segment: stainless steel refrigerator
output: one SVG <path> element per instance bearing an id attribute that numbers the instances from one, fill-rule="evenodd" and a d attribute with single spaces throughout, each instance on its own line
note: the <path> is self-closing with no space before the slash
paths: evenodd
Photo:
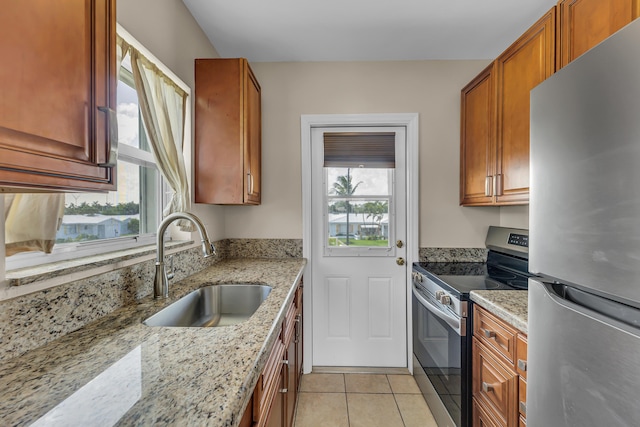
<path id="1" fill-rule="evenodd" d="M 553 427 L 572 426 L 589 427 L 640 426 L 640 22 L 636 20 L 555 74 L 531 92 L 531 184 L 530 207 L 530 271 L 543 277 L 529 282 L 527 427 Z"/>

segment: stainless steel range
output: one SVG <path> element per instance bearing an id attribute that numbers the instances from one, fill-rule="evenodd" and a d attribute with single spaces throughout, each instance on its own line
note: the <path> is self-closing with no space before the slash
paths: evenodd
<path id="1" fill-rule="evenodd" d="M 414 369 L 414 375 L 440 427 L 465 427 L 471 425 L 471 322 L 469 294 L 472 290 L 526 289 L 528 276 L 528 230 L 490 226 L 486 240 L 486 246 L 489 250 L 487 263 L 459 263 L 453 262 L 413 263 L 413 293 L 412 297 Z"/>

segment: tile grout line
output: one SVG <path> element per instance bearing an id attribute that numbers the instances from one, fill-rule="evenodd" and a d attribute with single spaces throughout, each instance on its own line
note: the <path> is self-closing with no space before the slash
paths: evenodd
<path id="1" fill-rule="evenodd" d="M 403 416 L 402 412 L 399 406 L 396 398 L 396 394 L 392 387 L 391 382 L 388 375 L 386 375 L 386 378 L 389 384 L 390 389 L 391 389 L 395 404 L 401 419 L 403 426 L 406 427 L 406 423 Z"/>
<path id="2" fill-rule="evenodd" d="M 346 375 L 344 373 L 340 375 L 342 375 L 344 384 L 344 394 L 347 419 L 347 423 L 348 427 L 350 427 L 351 423 L 349 411 L 349 407 L 347 391 L 346 379 Z"/>

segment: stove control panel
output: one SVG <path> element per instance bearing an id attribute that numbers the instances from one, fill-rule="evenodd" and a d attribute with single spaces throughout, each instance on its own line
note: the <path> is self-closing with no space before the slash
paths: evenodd
<path id="1" fill-rule="evenodd" d="M 510 233 L 508 239 L 508 244 L 510 244 L 523 247 L 528 247 L 528 236 L 522 234 Z"/>

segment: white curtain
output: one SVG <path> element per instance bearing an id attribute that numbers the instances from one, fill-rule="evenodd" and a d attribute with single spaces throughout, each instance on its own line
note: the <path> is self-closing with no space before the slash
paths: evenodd
<path id="1" fill-rule="evenodd" d="M 155 65 L 134 48 L 126 45 L 120 37 L 118 41 L 123 53 L 129 52 L 131 59 L 132 69 L 141 112 L 146 132 L 157 164 L 159 169 L 173 191 L 170 202 L 165 208 L 163 212 L 165 216 L 171 213 L 190 210 L 190 194 L 183 154 L 184 124 L 186 112 L 186 93 L 170 79 Z M 194 231 L 193 225 L 190 221 L 180 220 L 177 224 L 182 231 Z"/>
<path id="2" fill-rule="evenodd" d="M 64 215 L 65 201 L 64 194 L 11 194 L 5 195 L 5 242 L 6 256 L 10 256 L 20 252 L 39 251 L 51 254 L 55 241 L 56 233 L 62 223 L 62 219 Z"/>

